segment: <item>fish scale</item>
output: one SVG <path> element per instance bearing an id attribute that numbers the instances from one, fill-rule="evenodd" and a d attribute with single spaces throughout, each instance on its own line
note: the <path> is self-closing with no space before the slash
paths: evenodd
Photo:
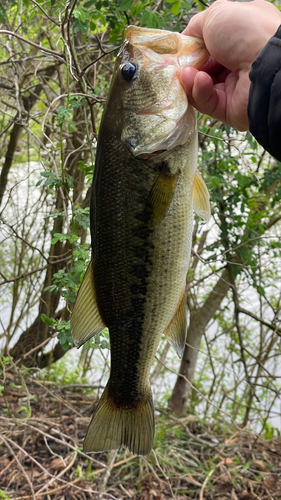
<path id="1" fill-rule="evenodd" d="M 84 444 L 84 452 L 96 452 L 115 449 L 124 444 L 133 453 L 144 455 L 150 452 L 154 437 L 154 415 L 149 373 L 163 332 L 179 356 L 183 354 L 187 325 L 185 295 L 186 276 L 190 258 L 193 215 L 193 209 L 207 220 L 210 216 L 209 197 L 207 189 L 197 169 L 197 135 L 195 113 L 188 103 L 178 78 L 184 61 L 192 61 L 192 65 L 200 67 L 208 55 L 202 41 L 174 33 L 143 28 L 131 27 L 126 30 L 126 40 L 118 55 L 107 102 L 100 127 L 92 190 L 91 209 L 92 260 L 79 291 L 71 321 L 73 340 L 78 347 L 105 327 L 109 328 L 111 355 L 110 377 L 88 429 Z"/>

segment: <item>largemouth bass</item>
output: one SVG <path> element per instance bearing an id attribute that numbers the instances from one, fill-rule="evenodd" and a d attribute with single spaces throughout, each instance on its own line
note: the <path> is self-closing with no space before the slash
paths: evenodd
<path id="1" fill-rule="evenodd" d="M 92 191 L 91 210 L 92 262 L 86 273 L 78 295 L 72 317 L 72 335 L 77 348 L 107 325 L 110 334 L 111 356 L 110 377 L 88 429 L 84 444 L 84 452 L 98 452 L 115 449 L 124 444 L 133 454 L 146 455 L 152 448 L 154 436 L 154 413 L 149 374 L 163 332 L 179 356 L 183 354 L 187 329 L 185 291 L 191 248 L 193 210 L 207 220 L 210 216 L 209 195 L 203 180 L 197 170 L 197 133 L 194 109 L 189 106 L 180 80 L 181 70 L 186 66 L 200 67 L 209 56 L 201 40 L 166 31 L 130 26 L 125 33 L 125 42 L 118 55 L 107 102 L 100 127 Z"/>

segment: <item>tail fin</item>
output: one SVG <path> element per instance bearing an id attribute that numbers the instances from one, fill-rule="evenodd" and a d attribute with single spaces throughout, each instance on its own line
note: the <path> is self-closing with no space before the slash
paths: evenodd
<path id="1" fill-rule="evenodd" d="M 154 437 L 154 412 L 152 396 L 150 388 L 147 395 L 142 398 L 142 400 L 133 406 L 120 408 L 115 405 L 113 400 L 109 397 L 108 384 L 107 384 L 98 406 L 90 423 L 84 443 L 84 453 L 108 451 L 119 448 L 123 443 L 133 454 L 142 455 L 147 455 L 152 449 Z"/>

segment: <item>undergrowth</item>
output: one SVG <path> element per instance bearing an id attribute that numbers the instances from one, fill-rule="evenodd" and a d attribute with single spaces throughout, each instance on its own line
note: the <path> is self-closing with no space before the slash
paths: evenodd
<path id="1" fill-rule="evenodd" d="M 44 371 L 35 373 L 8 363 L 6 358 L 2 372 L 0 404 L 1 433 L 0 438 L 0 498 L 21 500 L 43 498 L 59 499 L 64 498 L 86 499 L 131 498 L 138 500 L 167 499 L 238 499 L 244 500 L 276 498 L 281 495 L 280 467 L 281 463 L 281 437 L 265 439 L 244 429 L 240 431 L 230 426 L 221 418 L 209 423 L 201 421 L 196 415 L 185 415 L 180 418 L 175 417 L 165 408 L 156 406 L 156 430 L 153 451 L 146 457 L 135 457 L 124 448 L 115 451 L 86 456 L 82 450 L 83 440 L 97 401 L 95 391 L 85 381 L 79 368 L 71 370 L 61 363 Z"/>

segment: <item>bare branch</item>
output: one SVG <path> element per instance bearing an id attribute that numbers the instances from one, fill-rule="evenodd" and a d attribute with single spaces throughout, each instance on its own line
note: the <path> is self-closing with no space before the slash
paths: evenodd
<path id="1" fill-rule="evenodd" d="M 12 36 L 40 50 L 44 53 L 48 53 L 52 55 L 65 63 L 66 63 L 62 56 L 62 54 L 58 52 L 52 50 L 41 46 L 30 40 L 26 39 L 17 33 L 11 31 L 5 30 L 0 30 L 0 34 Z"/>
<path id="2" fill-rule="evenodd" d="M 50 16 L 49 15 L 43 8 L 41 5 L 36 2 L 36 0 L 31 0 L 31 2 L 37 6 L 51 22 L 58 26 L 59 26 L 61 25 Z"/>

